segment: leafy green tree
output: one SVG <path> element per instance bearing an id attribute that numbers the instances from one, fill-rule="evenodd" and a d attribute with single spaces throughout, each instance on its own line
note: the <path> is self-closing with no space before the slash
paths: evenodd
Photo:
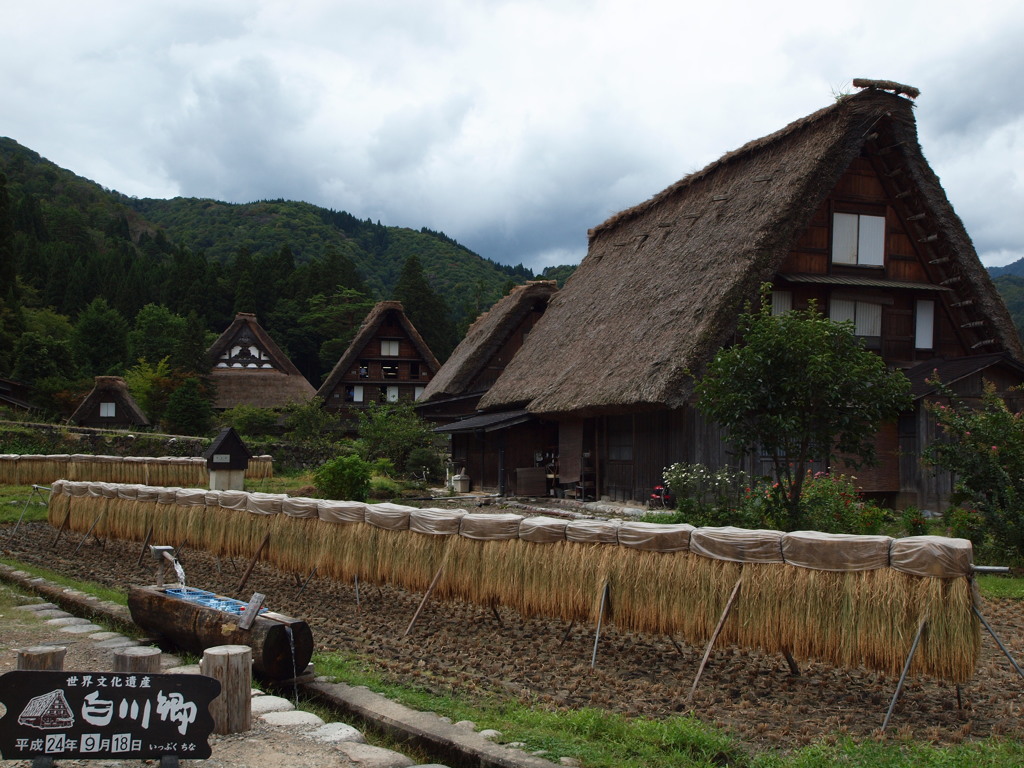
<path id="1" fill-rule="evenodd" d="M 361 455 L 368 461 L 384 458 L 390 460 L 399 472 L 407 470 L 407 460 L 413 449 L 430 447 L 432 440 L 431 425 L 417 415 L 411 402 L 372 403 L 357 413 L 358 423 L 357 432 Z"/>
<path id="2" fill-rule="evenodd" d="M 213 412 L 211 402 L 198 378 L 188 378 L 169 396 L 161 423 L 166 431 L 177 434 L 203 436 L 211 431 Z"/>
<path id="3" fill-rule="evenodd" d="M 1012 411 L 991 382 L 985 381 L 980 404 L 969 404 L 955 395 L 949 387 L 937 381 L 939 392 L 948 402 L 932 402 L 927 405 L 928 411 L 935 419 L 945 438 L 931 442 L 922 452 L 925 461 L 954 473 L 955 485 L 952 501 L 961 506 L 974 509 L 980 514 L 982 530 L 991 538 L 999 550 L 1018 559 L 1024 557 L 1024 413 Z"/>
<path id="4" fill-rule="evenodd" d="M 171 356 L 182 343 L 186 330 L 186 320 L 163 306 L 154 304 L 147 304 L 137 314 L 132 328 L 127 334 L 128 355 L 130 360 L 135 361 L 140 360 L 155 361 Z"/>
<path id="5" fill-rule="evenodd" d="M 182 382 L 173 376 L 167 357 L 163 357 L 154 364 L 143 358 L 127 370 L 124 377 L 130 393 L 139 406 L 152 422 L 159 422 L 162 418 L 171 394 Z"/>
<path id="6" fill-rule="evenodd" d="M 104 297 L 96 297 L 80 314 L 75 322 L 71 345 L 86 375 L 119 374 L 123 369 L 127 351 L 127 323 L 118 311 L 110 306 Z"/>
<path id="7" fill-rule="evenodd" d="M 323 397 L 313 397 L 309 401 L 288 403 L 284 409 L 286 431 L 285 435 L 287 439 L 300 442 L 315 443 L 329 441 L 328 437 L 333 427 L 337 426 L 337 418 L 325 410 L 323 406 Z"/>
<path id="8" fill-rule="evenodd" d="M 769 285 L 762 291 L 761 310 L 748 310 L 739 317 L 740 343 L 719 351 L 696 388 L 699 409 L 723 427 L 727 438 L 744 454 L 759 450 L 772 457 L 775 477 L 785 496 L 789 510 L 788 528 L 800 525 L 800 494 L 812 460 L 829 462 L 841 455 L 845 463 L 855 467 L 874 461 L 874 439 L 880 424 L 911 406 L 910 384 L 901 371 L 889 370 L 880 356 L 864 348 L 850 323 L 836 323 L 824 317 L 813 303 L 807 309 L 772 315 Z"/>
<path id="9" fill-rule="evenodd" d="M 418 257 L 414 254 L 408 257 L 404 263 L 393 293 L 395 299 L 402 302 L 405 313 L 439 361 L 445 361 L 457 342 L 455 327 L 444 299 L 432 288 L 427 280 Z"/>
<path id="10" fill-rule="evenodd" d="M 219 419 L 226 426 L 231 426 L 241 435 L 252 437 L 263 437 L 273 434 L 277 431 L 278 413 L 273 409 L 241 404 L 225 411 Z"/>
<path id="11" fill-rule="evenodd" d="M 21 335 L 13 350 L 14 364 L 11 374 L 12 378 L 32 385 L 41 379 L 52 378 L 74 379 L 78 372 L 71 347 L 68 341 L 35 331 L 29 331 Z"/>

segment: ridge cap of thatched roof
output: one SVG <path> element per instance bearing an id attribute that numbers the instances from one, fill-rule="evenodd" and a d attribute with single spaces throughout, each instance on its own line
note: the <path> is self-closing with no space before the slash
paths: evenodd
<path id="1" fill-rule="evenodd" d="M 290 376 L 298 376 L 304 378 L 301 373 L 291 360 L 263 328 L 254 313 L 238 312 L 230 325 L 211 345 L 207 351 L 207 355 L 211 358 L 212 365 L 216 367 L 216 361 L 219 356 L 228 346 L 240 329 L 245 326 L 251 331 L 270 356 L 276 369 Z M 229 371 L 238 369 L 219 369 Z"/>
<path id="2" fill-rule="evenodd" d="M 547 280 L 535 280 L 514 286 L 512 290 L 479 316 L 468 329 L 466 334 L 445 363 L 427 385 L 418 403 L 427 403 L 452 395 L 466 394 L 471 383 L 533 308 L 538 300 L 547 300 L 558 291 L 557 281 Z"/>
<path id="3" fill-rule="evenodd" d="M 419 354 L 435 373 L 439 370 L 441 366 L 421 335 L 406 315 L 402 302 L 395 300 L 385 300 L 376 303 L 367 314 L 355 336 L 316 392 L 317 396 L 326 398 L 344 375 L 347 369 L 363 350 L 373 334 L 383 321 L 385 313 L 390 310 L 397 311 L 400 323 Z"/>

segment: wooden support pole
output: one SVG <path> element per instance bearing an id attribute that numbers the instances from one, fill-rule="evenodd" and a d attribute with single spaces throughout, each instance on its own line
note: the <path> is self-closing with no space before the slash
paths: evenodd
<path id="1" fill-rule="evenodd" d="M 89 529 L 74 551 L 73 555 L 76 555 L 92 533 L 105 513 L 105 508 L 97 516 L 91 525 Z"/>
<path id="2" fill-rule="evenodd" d="M 359 579 L 358 574 L 354 574 L 354 592 L 355 596 L 356 608 L 357 613 L 361 611 L 360 596 Z"/>
<path id="3" fill-rule="evenodd" d="M 308 585 L 317 572 L 319 566 L 314 566 L 309 575 L 305 580 L 301 582 L 300 588 L 296 595 L 296 599 L 297 598 L 302 595 Z M 296 573 L 296 580 L 300 579 Z"/>
<path id="4" fill-rule="evenodd" d="M 248 580 L 261 554 L 270 541 L 271 534 L 267 533 L 264 538 L 253 557 L 246 570 L 237 588 L 237 592 L 241 592 Z"/>
<path id="5" fill-rule="evenodd" d="M 137 567 L 141 567 L 144 558 L 148 550 L 148 546 L 154 530 L 153 526 L 151 525 L 148 530 L 144 540 L 136 566 Z"/>
<path id="6" fill-rule="evenodd" d="M 238 733 L 251 730 L 251 704 L 252 648 L 244 645 L 225 645 L 205 649 L 200 664 L 201 674 L 215 678 L 221 683 L 221 693 L 210 703 L 210 713 L 214 721 L 214 732 L 220 734 Z"/>
<path id="7" fill-rule="evenodd" d="M 63 646 L 40 645 L 17 650 L 17 669 L 31 671 L 62 671 L 67 648 Z"/>
<path id="8" fill-rule="evenodd" d="M 574 627 L 574 621 L 570 621 L 569 625 L 559 645 L 564 645 L 568 639 Z"/>
<path id="9" fill-rule="evenodd" d="M 1024 673 L 1018 665 L 1010 653 L 977 608 L 978 607 L 972 605 L 972 609 L 996 643 L 999 648 L 1010 662 L 1013 667 L 1020 676 L 1024 679 Z"/>
<path id="10" fill-rule="evenodd" d="M 926 618 L 921 621 L 905 663 L 895 692 L 888 709 L 881 728 L 883 734 L 888 726 L 895 707 L 919 644 L 927 622 Z"/>
<path id="11" fill-rule="evenodd" d="M 788 647 L 784 646 L 781 650 L 784 657 L 790 670 L 790 674 L 793 676 L 800 676 L 800 670 Z"/>
<path id="12" fill-rule="evenodd" d="M 591 661 L 591 669 L 594 669 L 596 665 L 596 660 L 599 641 L 604 616 L 610 588 L 608 582 L 606 580 L 602 588 L 599 610 Z"/>
<path id="13" fill-rule="evenodd" d="M 738 596 L 742 582 L 742 573 L 732 591 L 724 609 L 708 643 L 694 680 L 686 700 L 687 703 L 691 702 L 695 693 L 697 686 L 709 659 L 712 649 L 720 634 Z"/>
<path id="14" fill-rule="evenodd" d="M 68 525 L 71 516 L 70 501 L 69 503 L 69 507 L 51 545 L 51 549 L 55 549 L 63 532 Z"/>
<path id="15" fill-rule="evenodd" d="M 679 644 L 672 635 L 667 635 L 667 637 L 676 650 L 680 655 L 684 655 L 683 650 Z"/>
<path id="16" fill-rule="evenodd" d="M 490 602 L 490 608 L 499 626 L 504 626 L 503 621 L 498 611 L 496 602 Z"/>
<path id="17" fill-rule="evenodd" d="M 160 674 L 160 661 L 162 655 L 160 649 L 152 646 L 133 646 L 113 650 L 113 672 L 118 673 L 141 674 Z"/>
<path id="18" fill-rule="evenodd" d="M 408 636 L 419 616 L 427 600 L 439 581 L 444 569 L 444 563 L 439 568 L 432 580 L 419 605 L 406 630 L 402 637 Z"/>

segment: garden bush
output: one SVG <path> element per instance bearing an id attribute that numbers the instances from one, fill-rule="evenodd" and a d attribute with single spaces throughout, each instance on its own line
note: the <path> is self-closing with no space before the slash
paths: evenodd
<path id="1" fill-rule="evenodd" d="M 327 462 L 314 472 L 314 485 L 325 498 L 340 500 L 365 501 L 369 495 L 371 475 L 370 466 L 356 454 L 338 457 Z"/>

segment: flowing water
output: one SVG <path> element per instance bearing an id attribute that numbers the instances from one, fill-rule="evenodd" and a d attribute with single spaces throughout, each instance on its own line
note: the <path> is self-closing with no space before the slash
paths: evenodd
<path id="1" fill-rule="evenodd" d="M 186 586 L 186 582 L 185 573 L 183 568 L 177 559 L 173 559 L 172 561 L 175 572 L 179 583 L 183 590 Z"/>
<path id="2" fill-rule="evenodd" d="M 297 683 L 297 679 L 296 658 L 294 636 L 291 626 L 285 623 L 285 631 L 288 637 L 289 641 L 292 662 L 293 670 L 293 694 L 297 710 L 299 706 Z"/>

